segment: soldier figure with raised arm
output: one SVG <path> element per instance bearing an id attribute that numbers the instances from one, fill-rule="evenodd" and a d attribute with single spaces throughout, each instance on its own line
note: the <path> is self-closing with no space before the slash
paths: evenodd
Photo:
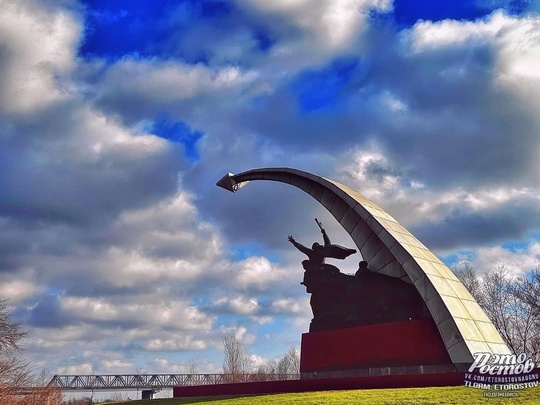
<path id="1" fill-rule="evenodd" d="M 357 251 L 332 243 L 321 223 L 315 218 L 316 222 L 320 229 L 323 237 L 324 246 L 317 242 L 313 243 L 311 249 L 297 242 L 292 235 L 288 235 L 288 240 L 301 252 L 308 256 L 308 260 L 303 260 L 302 265 L 305 271 L 303 281 L 300 283 L 306 287 L 306 292 L 312 294 L 310 302 L 314 317 L 311 323 L 310 330 L 320 330 L 330 328 L 344 322 L 344 318 L 349 314 L 346 308 L 347 286 L 350 276 L 343 274 L 336 266 L 325 263 L 326 258 L 344 259 Z"/>
<path id="2" fill-rule="evenodd" d="M 350 249 L 336 244 L 332 244 L 325 230 L 320 222 L 315 217 L 315 220 L 320 229 L 323 236 L 324 246 L 320 245 L 318 242 L 314 242 L 311 249 L 297 242 L 292 235 L 288 235 L 288 240 L 300 251 L 308 256 L 309 260 L 311 266 L 316 266 L 325 263 L 325 260 L 328 256 L 329 258 L 344 259 L 350 255 L 356 253 L 356 249 Z"/>

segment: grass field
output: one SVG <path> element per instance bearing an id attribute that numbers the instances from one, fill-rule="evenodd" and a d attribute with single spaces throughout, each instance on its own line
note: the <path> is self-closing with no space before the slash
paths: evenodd
<path id="1" fill-rule="evenodd" d="M 144 400 L 116 403 L 115 405 L 125 404 L 136 405 L 178 405 L 182 404 L 217 405 L 239 405 L 258 404 L 269 405 L 288 404 L 303 405 L 328 404 L 332 405 L 353 404 L 367 405 L 380 404 L 438 404 L 451 405 L 488 404 L 492 405 L 517 403 L 522 404 L 540 404 L 540 388 L 528 389 L 514 392 L 519 393 L 519 398 L 495 398 L 483 396 L 484 391 L 465 387 L 447 387 L 423 388 L 358 390 L 338 391 L 327 391 L 303 393 L 236 397 L 189 398 Z"/>

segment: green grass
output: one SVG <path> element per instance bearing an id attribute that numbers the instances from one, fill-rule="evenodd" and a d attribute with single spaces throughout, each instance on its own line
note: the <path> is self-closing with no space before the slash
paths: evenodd
<path id="1" fill-rule="evenodd" d="M 514 392 L 519 393 L 519 398 L 489 398 L 483 397 L 483 390 L 474 389 L 461 386 L 459 387 L 450 387 L 394 389 L 355 390 L 341 391 L 328 391 L 288 394 L 280 394 L 238 397 L 184 398 L 131 401 L 114 404 L 137 405 L 173 405 L 188 404 L 211 405 L 249 405 L 253 404 L 274 405 L 282 404 L 323 405 L 329 404 L 333 405 L 354 404 L 367 405 L 380 404 L 418 405 L 437 404 L 449 405 L 478 404 L 487 404 L 494 405 L 514 403 L 527 404 L 540 404 L 540 388 L 528 389 Z"/>

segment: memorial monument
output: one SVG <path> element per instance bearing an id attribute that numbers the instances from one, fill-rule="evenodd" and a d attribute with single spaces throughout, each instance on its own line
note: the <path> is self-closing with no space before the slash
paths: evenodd
<path id="1" fill-rule="evenodd" d="M 308 258 L 302 262 L 305 274 L 302 283 L 311 295 L 312 319 L 309 332 L 302 334 L 301 357 L 302 378 L 448 373 L 465 370 L 472 362 L 474 353 L 510 354 L 509 350 L 496 329 L 476 301 L 450 269 L 406 229 L 379 206 L 358 192 L 338 182 L 295 169 L 285 168 L 261 168 L 247 171 L 236 175 L 229 173 L 218 181 L 216 185 L 234 192 L 253 180 L 268 180 L 290 184 L 309 194 L 324 206 L 351 236 L 357 250 L 332 244 L 320 221 L 315 220 L 322 233 L 324 245 L 317 243 L 308 248 L 289 236 L 288 240 Z M 325 262 L 327 258 L 344 259 L 358 251 L 361 257 L 356 275 L 344 274 L 334 265 Z"/>

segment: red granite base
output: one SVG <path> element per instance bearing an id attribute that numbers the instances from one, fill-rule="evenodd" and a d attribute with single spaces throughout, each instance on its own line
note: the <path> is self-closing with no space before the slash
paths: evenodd
<path id="1" fill-rule="evenodd" d="M 451 365 L 452 363 L 439 333 L 433 321 L 428 319 L 395 322 L 333 330 L 304 333 L 302 337 L 301 352 L 301 363 L 300 367 L 302 374 L 307 373 L 364 369 L 379 367 L 399 367 L 437 365 Z"/>

